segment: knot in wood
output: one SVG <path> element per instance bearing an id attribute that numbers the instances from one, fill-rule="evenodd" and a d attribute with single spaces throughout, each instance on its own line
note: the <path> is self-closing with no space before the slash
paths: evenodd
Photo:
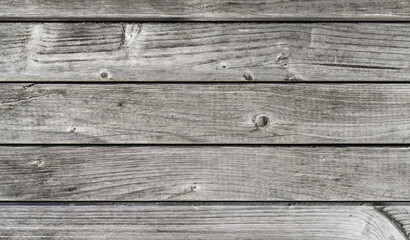
<path id="1" fill-rule="evenodd" d="M 267 125 L 269 122 L 269 118 L 265 116 L 259 116 L 255 121 L 256 126 L 259 127 L 263 127 L 267 126 Z"/>
<path id="2" fill-rule="evenodd" d="M 105 79 L 109 78 L 108 77 L 108 73 L 105 71 L 101 73 L 100 76 Z"/>
<path id="3" fill-rule="evenodd" d="M 253 74 L 249 71 L 246 71 L 243 76 L 245 80 L 250 81 L 254 80 Z"/>
<path id="4" fill-rule="evenodd" d="M 72 133 L 76 133 L 77 132 L 77 128 L 73 126 L 73 128 L 72 126 L 70 132 Z"/>
<path id="5" fill-rule="evenodd" d="M 33 160 L 32 164 L 38 167 L 41 167 L 43 164 L 44 163 L 40 160 L 38 159 L 34 161 Z"/>

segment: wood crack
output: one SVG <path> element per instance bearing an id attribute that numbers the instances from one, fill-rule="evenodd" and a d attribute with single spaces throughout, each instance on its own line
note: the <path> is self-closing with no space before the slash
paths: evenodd
<path id="1" fill-rule="evenodd" d="M 391 214 L 383 209 L 385 208 L 383 207 L 375 207 L 375 210 L 383 216 L 396 227 L 396 228 L 406 240 L 410 240 L 410 233 L 407 233 L 405 227 L 404 229 L 404 225 L 399 221 Z"/>
<path id="2" fill-rule="evenodd" d="M 0 107 L 3 106 L 8 106 L 22 102 L 29 101 L 33 99 L 35 99 L 43 97 L 47 97 L 57 94 L 55 95 L 63 94 L 63 95 L 67 92 L 64 90 L 56 90 L 58 91 L 54 91 L 44 94 L 36 95 L 25 97 L 19 97 L 16 99 L 8 100 L 0 102 Z M 36 85 L 37 84 L 30 84 L 25 86 L 24 86 L 19 90 L 22 91 L 26 91 L 27 89 L 32 87 Z"/>
<path id="3" fill-rule="evenodd" d="M 365 65 L 361 65 L 343 64 L 327 64 L 315 63 L 314 65 L 326 66 L 333 67 L 350 68 L 368 69 L 375 69 L 392 70 L 400 70 L 403 68 L 393 67 L 375 66 Z"/>
<path id="4" fill-rule="evenodd" d="M 21 89 L 22 91 L 26 90 L 31 87 L 35 86 L 37 84 L 32 83 L 34 84 L 30 84 L 22 87 Z"/>
<path id="5" fill-rule="evenodd" d="M 23 98 L 19 98 L 14 100 L 6 101 L 2 101 L 0 104 L 1 105 L 7 105 L 16 104 L 20 102 L 27 101 L 37 98 L 42 97 L 48 96 L 51 94 L 43 94 L 45 95 L 30 96 L 32 97 Z"/>

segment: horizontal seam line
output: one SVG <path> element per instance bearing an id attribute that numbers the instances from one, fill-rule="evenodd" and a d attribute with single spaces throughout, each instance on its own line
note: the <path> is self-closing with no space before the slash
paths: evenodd
<path id="1" fill-rule="evenodd" d="M 0 80 L 0 84 L 28 84 L 55 85 L 61 85 L 65 84 L 70 85 L 120 85 L 126 84 L 143 85 L 160 85 L 171 84 L 175 85 L 179 84 L 192 85 L 249 85 L 265 84 L 267 85 L 284 84 L 295 84 L 293 85 L 301 84 L 305 85 L 312 84 L 337 85 L 360 84 L 392 84 L 403 85 L 410 84 L 410 79 L 406 81 L 393 80 L 389 81 L 327 81 L 251 81 L 247 82 L 241 81 L 119 81 L 117 82 L 99 81 L 37 81 L 33 80 L 29 81 L 4 81 Z"/>
<path id="2" fill-rule="evenodd" d="M 350 206 L 373 205 L 378 206 L 401 205 L 410 205 L 410 201 L 241 201 L 229 200 L 227 201 L 0 201 L 0 206 L 13 205 L 23 205 L 42 206 L 65 205 L 95 205 L 161 205 L 166 205 L 170 206 L 175 205 L 205 205 L 252 205 L 319 205 L 343 205 Z"/>
<path id="3" fill-rule="evenodd" d="M 155 22 L 156 23 L 293 23 L 297 24 L 302 23 L 374 23 L 410 23 L 410 16 L 407 16 L 402 19 L 400 17 L 394 18 L 386 18 L 386 19 L 374 17 L 364 18 L 356 17 L 352 17 L 344 19 L 334 17 L 313 19 L 308 17 L 302 18 L 296 18 L 295 20 L 284 18 L 280 19 L 280 17 L 271 19 L 267 18 L 242 19 L 241 18 L 229 20 L 221 20 L 217 18 L 214 20 L 205 18 L 202 20 L 196 20 L 169 18 L 163 18 L 159 19 L 153 18 L 152 19 L 146 18 L 112 18 L 63 18 L 18 18 L 20 17 L 12 18 L 0 18 L 0 23 L 25 23 L 29 22 L 38 23 L 44 22 L 51 23 L 79 23 L 83 22 L 106 23 L 117 23 L 121 22 L 128 23 L 132 22 L 145 23 Z"/>
<path id="4" fill-rule="evenodd" d="M 281 143 L 277 144 L 245 143 L 211 143 L 201 144 L 195 143 L 191 144 L 179 143 L 171 143 L 167 144 L 161 143 L 156 144 L 156 143 L 96 143 L 0 143 L 0 146 L 20 147 L 29 146 L 57 146 L 76 146 L 80 147 L 82 146 L 86 147 L 95 146 L 107 147 L 112 146 L 137 147 L 202 147 L 264 147 L 262 146 L 271 147 L 336 147 L 334 148 L 341 147 L 410 147 L 410 143 L 305 143 L 295 144 Z"/>

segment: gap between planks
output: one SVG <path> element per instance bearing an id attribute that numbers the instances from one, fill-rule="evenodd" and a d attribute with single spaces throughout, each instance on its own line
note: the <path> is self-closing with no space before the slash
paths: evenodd
<path id="1" fill-rule="evenodd" d="M 44 1 L 35 0 L 22 4 L 12 1 L 3 1 L 0 13 L 0 20 L 5 21 L 124 21 L 219 21 L 348 21 L 410 21 L 409 6 L 407 0 L 392 0 L 388 1 L 378 0 L 345 0 L 341 2 L 329 0 L 295 1 L 262 0 L 256 1 L 224 0 L 203 0 L 199 1 L 179 0 L 152 1 L 148 0 L 133 1 L 129 0 L 105 0 L 102 5 L 89 0 L 85 1 L 75 0 L 68 3 L 55 0 Z"/>
<path id="2" fill-rule="evenodd" d="M 199 201 L 186 200 L 184 201 L 120 201 L 122 200 L 114 201 L 45 201 L 0 201 L 0 206 L 101 206 L 165 206 L 193 206 L 191 205 L 200 206 L 276 206 L 280 207 L 303 206 L 359 206 L 377 207 L 400 206 L 410 207 L 410 201 Z"/>

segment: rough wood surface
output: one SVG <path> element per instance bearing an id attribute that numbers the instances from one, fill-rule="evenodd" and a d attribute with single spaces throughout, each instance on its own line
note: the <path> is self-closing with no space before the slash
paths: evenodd
<path id="1" fill-rule="evenodd" d="M 218 143 L 224 144 L 247 143 L 279 144 L 346 143 L 410 143 L 410 85 L 404 84 L 220 84 L 76 84 L 9 84 L 0 84 L 0 143 L 149 143 L 179 143 L 183 144 Z"/>
<path id="2" fill-rule="evenodd" d="M 0 81 L 241 81 L 245 82 L 254 81 L 410 81 L 410 24 L 404 23 L 127 23 L 0 23 Z"/>
<path id="3" fill-rule="evenodd" d="M 366 21 L 383 21 L 410 20 L 410 7 L 407 0 L 346 0 L 342 1 L 328 0 L 291 1 L 277 0 L 200 0 L 123 0 L 105 0 L 101 1 L 83 0 L 62 1 L 56 0 L 38 0 L 22 1 L 1 0 L 0 20 L 31 20 L 40 21 L 71 20 L 81 21 L 88 20 L 99 21 L 110 20 L 135 20 L 188 21 L 192 20 L 207 21 L 247 21 L 251 20 L 276 21 L 309 21 L 326 20 L 349 21 L 355 20 Z"/>
<path id="4" fill-rule="evenodd" d="M 269 201 L 276 200 L 321 201 L 325 200 L 336 201 L 354 200 L 367 201 L 387 201 L 391 200 L 404 201 L 410 199 L 410 148 L 364 147 L 341 148 L 321 147 L 206 147 L 202 146 L 190 147 L 108 147 L 82 147 L 66 146 L 64 147 L 0 147 L 0 200 L 5 201 L 31 200 L 62 201 L 148 201 L 171 200 L 185 201 L 189 200 L 200 201 Z"/>
<path id="5" fill-rule="evenodd" d="M 292 206 L 264 204 L 259 205 L 249 204 L 199 204 L 178 205 L 172 204 L 104 205 L 0 205 L 0 238 L 5 239 L 214 239 L 267 239 L 290 240 L 298 239 L 311 240 L 341 240 L 350 239 L 373 240 L 408 240 L 408 233 L 404 232 L 396 224 L 382 209 L 372 206 L 348 206 L 332 205 L 328 206 L 310 205 L 296 205 Z M 408 211 L 409 206 L 399 206 Z M 409 218 L 408 212 L 401 212 Z"/>
<path id="6" fill-rule="evenodd" d="M 401 232 L 406 233 L 407 239 L 410 239 L 410 206 L 399 206 L 395 205 L 397 206 L 389 206 L 378 208 L 380 209 L 382 214 L 385 214 L 385 216 L 391 219 L 391 220 Z"/>

